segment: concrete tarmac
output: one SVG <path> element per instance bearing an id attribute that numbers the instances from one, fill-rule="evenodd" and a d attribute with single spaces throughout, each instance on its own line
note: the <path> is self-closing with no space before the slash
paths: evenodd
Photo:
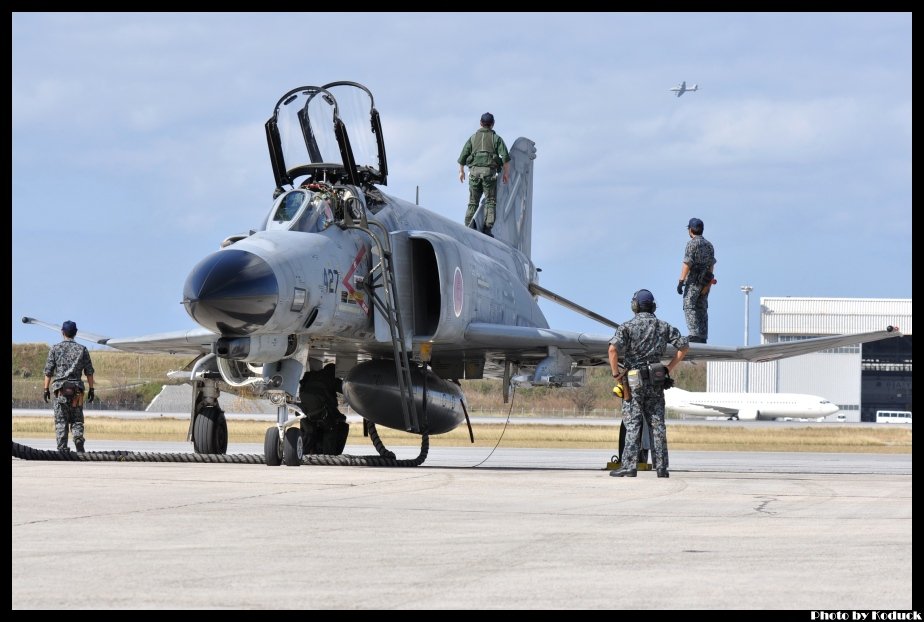
<path id="1" fill-rule="evenodd" d="M 612 478 L 602 469 L 609 455 L 597 450 L 544 450 L 435 447 L 422 466 L 411 468 L 329 467 L 272 468 L 260 465 L 12 461 L 12 609 L 688 609 L 907 610 L 912 608 L 912 455 L 706 452 L 671 452 L 671 478 L 640 471 L 637 478 Z M 98 441 L 89 440 L 88 450 L 190 451 L 190 445 Z M 229 446 L 229 453 L 263 453 L 257 445 Z M 13 439 L 33 447 L 49 449 L 50 441 Z M 400 457 L 415 457 L 417 447 L 395 448 Z M 348 453 L 373 453 L 364 445 L 346 448 Z"/>

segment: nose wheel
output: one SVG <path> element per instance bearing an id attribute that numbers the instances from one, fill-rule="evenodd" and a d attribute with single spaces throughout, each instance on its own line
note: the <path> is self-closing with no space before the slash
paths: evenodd
<path id="1" fill-rule="evenodd" d="M 279 428 L 275 426 L 267 429 L 264 442 L 264 454 L 266 466 L 278 466 L 282 464 L 289 466 L 300 466 L 304 452 L 304 441 L 299 427 L 290 427 L 286 429 L 282 440 L 280 440 Z"/>
<path id="2" fill-rule="evenodd" d="M 283 447 L 281 442 L 278 428 L 274 426 L 267 429 L 265 436 L 264 447 L 264 452 L 265 462 L 267 466 L 277 466 L 281 465 L 283 456 Z"/>
<path id="3" fill-rule="evenodd" d="M 300 466 L 303 453 L 303 438 L 299 427 L 291 427 L 286 430 L 284 437 L 283 450 L 283 461 L 286 466 Z"/>

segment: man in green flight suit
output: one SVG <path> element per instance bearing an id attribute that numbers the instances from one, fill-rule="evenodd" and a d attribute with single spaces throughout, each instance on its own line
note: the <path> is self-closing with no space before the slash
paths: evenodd
<path id="1" fill-rule="evenodd" d="M 497 179 L 498 170 L 502 168 L 502 181 L 506 184 L 509 178 L 509 165 L 510 157 L 504 141 L 493 129 L 494 117 L 491 113 L 486 113 L 481 116 L 480 127 L 466 142 L 458 159 L 460 183 L 465 181 L 464 166 L 469 165 L 469 181 L 470 197 L 464 222 L 466 226 L 472 226 L 472 221 L 483 193 L 485 197 L 485 211 L 483 233 L 492 237 L 492 229 L 495 222 Z"/>

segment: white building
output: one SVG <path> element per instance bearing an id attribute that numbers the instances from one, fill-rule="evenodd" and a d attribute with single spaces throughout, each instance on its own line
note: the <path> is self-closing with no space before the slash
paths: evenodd
<path id="1" fill-rule="evenodd" d="M 903 337 L 856 345 L 765 363 L 711 362 L 707 364 L 707 390 L 718 392 L 781 392 L 819 395 L 838 405 L 848 421 L 874 421 L 876 409 L 912 410 L 912 299 L 816 298 L 794 297 L 761 297 L 760 302 L 761 343 L 788 341 L 827 335 L 881 330 L 890 325 L 900 327 Z"/>

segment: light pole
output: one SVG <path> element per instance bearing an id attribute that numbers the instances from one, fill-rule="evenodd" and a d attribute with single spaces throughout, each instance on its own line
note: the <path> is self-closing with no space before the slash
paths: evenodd
<path id="1" fill-rule="evenodd" d="M 745 304 L 744 327 L 744 344 L 746 347 L 749 343 L 749 294 L 753 289 L 753 287 L 749 285 L 744 285 L 740 287 L 745 296 Z"/>
<path id="2" fill-rule="evenodd" d="M 744 285 L 739 288 L 744 293 L 745 299 L 744 333 L 744 346 L 748 346 L 749 342 L 749 295 L 753 288 L 751 285 Z M 745 393 L 749 392 L 749 362 L 745 360 Z"/>

